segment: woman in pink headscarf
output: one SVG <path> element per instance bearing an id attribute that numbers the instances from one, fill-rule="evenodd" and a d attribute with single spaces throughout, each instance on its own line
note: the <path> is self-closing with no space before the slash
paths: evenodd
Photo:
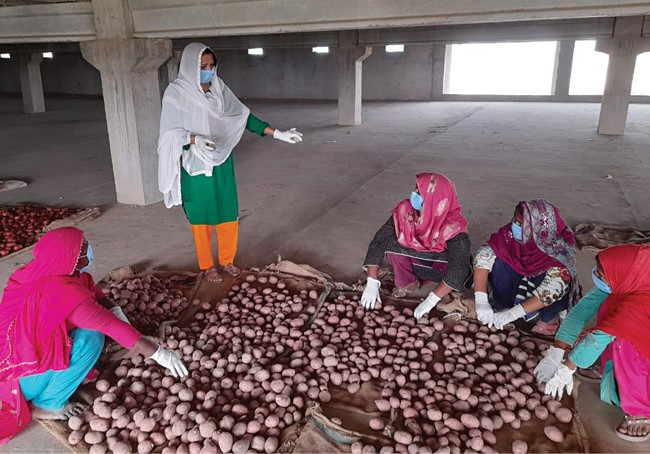
<path id="1" fill-rule="evenodd" d="M 142 335 L 129 324 L 121 309 L 96 288 L 91 275 L 86 272 L 92 263 L 93 253 L 81 230 L 69 227 L 48 231 L 34 247 L 34 260 L 11 274 L 0 304 L 0 445 L 25 427 L 32 416 L 43 419 L 66 419 L 83 411 L 83 406 L 68 400 L 92 369 L 100 355 L 106 334 L 123 346 L 152 359 L 170 370 L 174 376 L 188 373 L 177 354 L 163 349 Z"/>
<path id="2" fill-rule="evenodd" d="M 409 199 L 404 200 L 393 210 L 392 215 L 376 234 L 369 246 L 363 268 L 368 272 L 367 284 L 361 299 L 364 309 L 373 309 L 380 298 L 379 294 L 380 282 L 377 278 L 385 254 L 395 271 L 395 288 L 391 294 L 395 297 L 403 297 L 413 291 L 418 289 L 422 280 L 439 282 L 436 289 L 419 305 L 414 314 L 417 319 L 424 316 L 445 296 L 452 290 L 460 290 L 471 285 L 472 272 L 469 237 L 467 233 L 467 220 L 463 217 L 453 183 L 445 175 L 433 173 L 422 173 L 416 176 L 416 186 Z"/>

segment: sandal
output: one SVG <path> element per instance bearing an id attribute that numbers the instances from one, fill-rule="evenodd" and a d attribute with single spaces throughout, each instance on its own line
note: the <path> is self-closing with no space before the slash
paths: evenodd
<path id="1" fill-rule="evenodd" d="M 636 417 L 632 417 L 626 414 L 623 421 L 620 426 L 616 430 L 616 435 L 620 438 L 627 441 L 632 442 L 640 442 L 647 441 L 650 437 L 650 419 L 642 416 Z M 637 427 L 643 425 L 649 426 L 645 435 L 630 435 L 626 433 L 621 432 L 621 429 L 624 429 L 627 433 L 628 429 Z"/>
<path id="2" fill-rule="evenodd" d="M 204 275 L 208 282 L 215 283 L 219 283 L 223 281 L 222 277 L 214 266 L 213 266 L 205 270 L 204 271 Z"/>
<path id="3" fill-rule="evenodd" d="M 240 269 L 233 264 L 231 263 L 224 266 L 223 267 L 223 271 L 225 272 L 232 277 L 236 277 L 240 275 L 241 273 L 241 269 Z"/>
<path id="4" fill-rule="evenodd" d="M 403 287 L 395 287 L 392 291 L 391 296 L 394 298 L 403 298 L 412 292 L 418 290 L 420 287 L 420 283 L 418 279 L 412 283 L 408 284 Z"/>
<path id="5" fill-rule="evenodd" d="M 578 368 L 576 371 L 575 376 L 582 381 L 593 383 L 600 383 L 602 380 L 602 375 L 600 372 L 600 365 L 595 364 L 587 368 Z"/>

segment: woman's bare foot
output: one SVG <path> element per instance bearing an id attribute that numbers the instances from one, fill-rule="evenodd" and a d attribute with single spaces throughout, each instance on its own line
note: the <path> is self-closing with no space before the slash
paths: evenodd
<path id="1" fill-rule="evenodd" d="M 32 417 L 36 419 L 53 420 L 67 420 L 73 416 L 78 416 L 86 410 L 88 406 L 78 402 L 69 402 L 61 411 L 51 411 L 35 406 L 32 407 Z"/>
<path id="2" fill-rule="evenodd" d="M 208 282 L 215 283 L 219 283 L 223 281 L 222 277 L 214 266 L 213 266 L 204 271 L 204 274 Z"/>
<path id="3" fill-rule="evenodd" d="M 223 267 L 224 272 L 225 272 L 232 277 L 236 277 L 240 275 L 242 270 L 235 266 L 231 263 L 224 266 Z"/>
<path id="4" fill-rule="evenodd" d="M 650 418 L 642 416 L 633 417 L 625 414 L 623 421 L 616 431 L 617 436 L 627 441 L 634 442 L 642 442 L 648 440 L 650 437 Z"/>
<path id="5" fill-rule="evenodd" d="M 412 292 L 418 290 L 420 287 L 420 282 L 421 281 L 417 280 L 412 283 L 408 284 L 403 287 L 395 287 L 392 292 L 391 296 L 395 298 L 403 298 Z"/>

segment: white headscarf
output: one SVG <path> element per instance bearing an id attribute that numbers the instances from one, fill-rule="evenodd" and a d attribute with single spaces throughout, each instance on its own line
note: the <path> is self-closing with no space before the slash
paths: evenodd
<path id="1" fill-rule="evenodd" d="M 181 161 L 184 169 L 192 176 L 201 175 L 211 176 L 213 167 L 221 165 L 228 157 L 241 138 L 245 128 L 250 111 L 246 106 L 242 104 L 222 80 L 215 76 L 209 91 L 205 93 L 200 84 L 201 57 L 208 47 L 200 43 L 191 43 L 185 47 L 181 59 L 178 78 L 167 87 L 163 98 L 158 149 L 159 159 L 159 189 L 164 195 L 165 206 L 169 208 L 181 204 L 180 171 Z M 190 143 L 190 134 L 208 137 L 216 143 L 215 152 L 202 152 L 192 145 L 189 150 L 183 150 L 184 146 Z"/>

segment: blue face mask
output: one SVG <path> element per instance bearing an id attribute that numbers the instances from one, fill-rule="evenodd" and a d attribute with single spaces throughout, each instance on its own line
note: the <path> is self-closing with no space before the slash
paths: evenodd
<path id="1" fill-rule="evenodd" d="M 413 191 L 410 197 L 410 202 L 413 208 L 418 211 L 421 211 L 423 206 L 423 197 L 419 194 L 417 192 Z"/>
<path id="2" fill-rule="evenodd" d="M 592 270 L 592 277 L 593 281 L 597 288 L 604 292 L 605 293 L 611 294 L 611 290 L 610 286 L 596 275 L 597 267 L 593 266 L 595 267 Z"/>
<path id="3" fill-rule="evenodd" d="M 513 221 L 511 225 L 511 229 L 514 237 L 518 242 L 521 242 L 523 238 L 523 227 L 517 224 Z"/>
<path id="4" fill-rule="evenodd" d="M 200 73 L 200 81 L 202 84 L 206 84 L 211 82 L 216 74 L 216 67 L 210 70 L 201 70 Z"/>
<path id="5" fill-rule="evenodd" d="M 94 257 L 93 251 L 91 246 L 92 245 L 88 244 L 88 248 L 85 256 L 88 260 L 88 264 L 79 270 L 80 274 L 81 273 L 87 272 L 92 264 Z"/>

